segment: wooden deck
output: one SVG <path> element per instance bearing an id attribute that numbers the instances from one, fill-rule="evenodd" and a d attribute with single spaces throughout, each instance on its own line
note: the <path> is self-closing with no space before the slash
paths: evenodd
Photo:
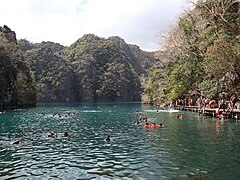
<path id="1" fill-rule="evenodd" d="M 216 110 L 219 108 L 200 108 L 197 106 L 177 106 L 176 109 L 180 110 L 189 111 L 196 112 L 200 114 L 211 116 L 215 117 L 216 115 Z M 229 118 L 240 119 L 240 110 L 236 109 L 232 110 L 234 111 L 227 111 L 228 117 Z"/>

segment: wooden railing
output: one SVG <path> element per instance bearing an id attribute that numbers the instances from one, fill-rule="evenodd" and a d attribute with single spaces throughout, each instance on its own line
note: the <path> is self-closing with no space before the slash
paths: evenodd
<path id="1" fill-rule="evenodd" d="M 177 104 L 176 109 L 181 110 L 197 112 L 200 114 L 208 115 L 213 116 L 215 117 L 216 115 L 217 110 L 219 110 L 219 108 L 202 108 L 204 107 L 200 108 L 199 106 L 188 106 L 178 105 Z M 235 109 L 231 110 L 232 109 L 227 109 L 223 112 L 227 112 L 226 113 L 229 118 L 236 118 L 236 119 L 240 118 L 240 111 L 239 109 Z"/>

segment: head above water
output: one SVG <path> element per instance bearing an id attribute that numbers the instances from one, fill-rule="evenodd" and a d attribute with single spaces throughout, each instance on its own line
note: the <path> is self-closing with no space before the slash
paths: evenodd
<path id="1" fill-rule="evenodd" d="M 57 137 L 57 133 L 54 131 L 50 132 L 51 133 L 47 136 L 49 137 L 52 137 L 53 138 Z"/>
<path id="2" fill-rule="evenodd" d="M 70 136 L 69 135 L 69 133 L 68 132 L 64 132 L 64 137 Z"/>
<path id="3" fill-rule="evenodd" d="M 159 123 L 159 127 L 164 127 L 163 123 Z"/>
<path id="4" fill-rule="evenodd" d="M 108 141 L 112 140 L 110 139 L 110 135 L 106 135 L 108 136 L 104 139 L 107 141 Z"/>

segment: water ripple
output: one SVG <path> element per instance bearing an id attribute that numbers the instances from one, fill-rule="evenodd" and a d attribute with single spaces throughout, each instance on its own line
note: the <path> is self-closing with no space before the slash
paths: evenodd
<path id="1" fill-rule="evenodd" d="M 235 178 L 240 177 L 239 168 L 232 169 L 223 164 L 221 160 L 233 163 L 235 168 L 239 163 L 239 154 L 237 150 L 240 144 L 240 138 L 235 138 L 237 134 L 240 134 L 240 129 L 229 124 L 230 128 L 226 128 L 222 127 L 222 134 L 216 136 L 215 124 L 211 124 L 211 121 L 200 121 L 191 117 L 186 114 L 184 119 L 180 121 L 171 113 L 161 112 L 157 113 L 154 111 L 145 109 L 138 104 L 123 104 L 111 105 L 107 104 L 103 105 L 89 104 L 85 106 L 77 105 L 71 105 L 61 104 L 57 105 L 46 105 L 18 112 L 14 112 L 15 117 L 10 116 L 12 112 L 8 112 L 1 117 L 0 132 L 1 140 L 20 139 L 20 145 L 6 145 L 0 144 L 0 179 L 141 179 L 173 179 L 179 177 L 187 177 L 188 174 L 211 174 L 220 177 L 215 171 L 225 177 L 220 170 L 226 168 L 230 178 L 235 173 Z M 136 115 L 133 114 L 133 108 L 143 108 L 141 112 L 146 112 L 148 116 L 156 122 L 165 122 L 165 129 L 145 130 L 142 125 L 132 125 L 132 121 L 136 120 Z M 47 133 L 54 131 L 58 134 L 57 138 L 49 138 Z M 111 135 L 112 141 L 108 143 L 103 140 L 108 134 Z M 63 137 L 65 131 L 69 132 L 69 137 Z M 61 117 L 52 115 L 61 113 Z M 228 138 L 232 142 L 229 146 Z M 230 157 L 229 152 L 232 153 Z"/>

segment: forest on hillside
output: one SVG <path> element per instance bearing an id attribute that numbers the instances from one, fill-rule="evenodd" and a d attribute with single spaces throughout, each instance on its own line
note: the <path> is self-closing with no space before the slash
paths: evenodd
<path id="1" fill-rule="evenodd" d="M 138 46 L 129 44 L 119 37 L 115 36 L 107 38 L 102 38 L 92 34 L 86 34 L 68 47 L 52 42 L 32 43 L 23 39 L 17 41 L 15 32 L 6 26 L 0 28 L 0 96 L 0 106 L 34 105 L 38 101 L 64 102 L 68 101 L 75 102 L 84 101 L 88 102 L 105 101 L 138 101 L 142 99 L 152 103 L 156 101 L 161 104 L 168 104 L 176 99 L 190 97 L 197 94 L 212 99 L 218 99 L 220 94 L 224 92 L 230 96 L 234 94 L 240 95 L 240 0 L 199 0 L 192 2 L 194 7 L 179 17 L 177 22 L 164 37 L 165 41 L 158 52 L 150 52 L 142 51 Z"/>
<path id="2" fill-rule="evenodd" d="M 0 27 L 0 108 L 16 107 L 23 106 L 31 106 L 35 105 L 36 101 L 36 94 L 35 90 L 34 81 L 28 66 L 25 61 L 23 54 L 20 49 L 17 41 L 15 32 L 11 30 L 6 24 L 4 27 Z"/>
<path id="3" fill-rule="evenodd" d="M 64 102 L 68 101 L 73 102 L 88 102 L 111 101 L 140 101 L 142 92 L 141 85 L 141 77 L 145 75 L 147 71 L 156 61 L 156 59 L 153 52 L 148 52 L 142 51 L 137 45 L 129 45 L 122 39 L 116 36 L 108 38 L 109 39 L 99 37 L 93 34 L 86 34 L 68 47 L 65 47 L 57 43 L 50 42 L 32 43 L 23 39 L 19 40 L 20 47 L 24 53 L 25 60 L 29 67 L 35 78 L 35 82 L 37 95 L 37 101 L 54 102 Z"/>
<path id="4" fill-rule="evenodd" d="M 141 80 L 145 75 L 150 67 L 156 62 L 155 53 L 142 51 L 138 46 L 127 44 L 122 38 L 115 36 L 107 39 L 99 37 L 93 34 L 86 34 L 68 47 L 63 46 L 58 43 L 50 42 L 32 43 L 25 39 L 21 39 L 17 41 L 15 32 L 11 30 L 8 26 L 4 25 L 4 27 L 0 27 L 0 75 L 1 80 L 0 93 L 0 108 L 12 107 L 16 108 L 29 105 L 30 106 L 34 105 L 38 102 L 82 102 L 117 101 L 140 101 L 142 91 Z"/>
<path id="5" fill-rule="evenodd" d="M 146 99 L 152 103 L 157 100 L 160 103 L 168 103 L 179 98 L 186 98 L 196 94 L 200 94 L 210 99 L 218 99 L 220 94 L 224 92 L 230 96 L 235 93 L 239 96 L 240 90 L 240 4 L 240 0 L 198 0 L 197 3 L 190 2 L 194 4 L 194 8 L 184 13 L 178 20 L 177 24 L 170 29 L 165 37 L 165 42 L 159 54 L 161 61 L 153 66 L 146 81 L 144 92 Z"/>

